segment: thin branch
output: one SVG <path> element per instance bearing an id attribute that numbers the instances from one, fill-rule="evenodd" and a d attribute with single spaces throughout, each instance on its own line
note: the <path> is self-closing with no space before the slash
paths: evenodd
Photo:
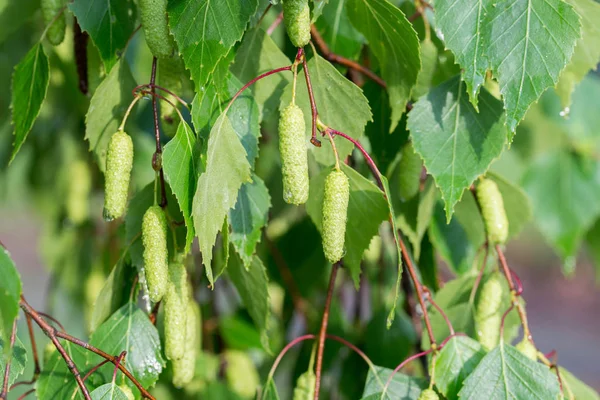
<path id="1" fill-rule="evenodd" d="M 22 400 L 30 394 L 35 392 L 37 390 L 34 388 L 32 389 L 31 389 L 21 395 L 17 400 Z"/>
<path id="2" fill-rule="evenodd" d="M 512 275 L 506 261 L 505 257 L 501 248 L 499 244 L 495 246 L 498 256 L 499 260 L 510 289 L 511 291 L 515 291 L 515 286 L 512 277 Z"/>
<path id="3" fill-rule="evenodd" d="M 28 332 L 30 337 L 31 344 L 33 356 L 34 366 L 33 381 L 35 381 L 39 375 L 41 371 L 38 354 L 35 337 L 33 330 L 33 327 L 31 317 L 28 315 L 26 315 L 26 320 L 28 328 Z"/>
<path id="4" fill-rule="evenodd" d="M 160 134 L 158 112 L 157 101 L 155 85 L 156 81 L 157 58 L 153 56 L 150 84 L 152 96 L 152 105 L 154 121 L 154 125 L 156 148 L 153 158 L 153 168 L 158 167 L 156 160 L 162 156 L 162 149 L 160 141 Z M 165 208 L 167 204 L 167 200 L 165 183 L 164 174 L 161 160 L 160 164 L 159 175 L 161 187 L 161 198 L 160 207 Z"/>
<path id="5" fill-rule="evenodd" d="M 84 381 L 85 381 L 94 373 L 99 369 L 106 364 L 110 362 L 110 361 L 106 359 L 101 362 L 93 367 L 84 375 L 83 380 Z"/>
<path id="6" fill-rule="evenodd" d="M 302 56 L 303 69 L 308 91 L 311 108 L 312 122 L 312 133 L 310 141 L 313 145 L 317 147 L 321 147 L 321 142 L 317 138 L 317 126 L 318 112 L 316 104 L 314 97 L 314 93 L 307 64 L 306 57 L 302 49 L 299 49 L 298 56 Z"/>
<path id="7" fill-rule="evenodd" d="M 264 73 L 258 76 L 247 83 L 234 95 L 226 107 L 225 112 L 229 109 L 234 101 L 249 87 L 253 84 L 262 79 L 274 74 L 284 71 L 291 71 L 292 66 L 290 64 L 289 66 L 281 67 Z"/>
<path id="8" fill-rule="evenodd" d="M 321 52 L 324 58 L 333 63 L 336 63 L 347 67 L 363 74 L 375 82 L 384 89 L 387 88 L 386 82 L 371 70 L 364 66 L 354 61 L 334 53 L 330 50 L 326 43 L 314 25 L 311 25 L 311 33 L 312 39 Z"/>
<path id="9" fill-rule="evenodd" d="M 315 386 L 314 400 L 318 400 L 320 388 L 322 367 L 324 346 L 328 322 L 331 303 L 335 285 L 335 281 L 339 267 L 341 262 L 333 263 L 330 277 L 326 301 L 321 324 L 317 353 L 316 369 L 315 374 L 316 375 Z"/>
<path id="10" fill-rule="evenodd" d="M 8 353 L 10 354 L 6 362 L 6 367 L 4 373 L 4 377 L 2 389 L 0 393 L 0 400 L 5 400 L 8 394 L 9 382 L 10 369 L 11 369 L 12 354 Z M 17 322 L 16 317 L 13 323 L 12 332 L 10 337 L 10 341 L 9 352 L 12 352 L 14 345 L 16 336 Z"/>
<path id="11" fill-rule="evenodd" d="M 73 361 L 57 338 L 59 333 L 54 327 L 49 324 L 28 304 L 23 296 L 21 296 L 20 305 L 24 312 L 32 317 L 35 322 L 50 339 L 65 361 L 69 369 L 74 376 L 77 383 L 83 395 L 86 400 L 92 400 L 89 392 L 83 381 L 80 373 Z"/>
<path id="12" fill-rule="evenodd" d="M 66 330 L 62 324 L 57 320 L 53 317 L 46 313 L 39 311 L 38 310 L 38 314 L 44 318 L 49 320 L 55 324 L 59 327 L 61 331 L 66 332 Z"/>
<path id="13" fill-rule="evenodd" d="M 270 36 L 271 36 L 275 29 L 280 25 L 283 20 L 283 12 L 281 12 L 269 27 L 266 31 L 267 35 Z"/>

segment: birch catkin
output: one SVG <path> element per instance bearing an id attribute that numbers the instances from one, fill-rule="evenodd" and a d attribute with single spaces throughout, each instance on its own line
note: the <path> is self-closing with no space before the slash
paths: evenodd
<path id="1" fill-rule="evenodd" d="M 130 136 L 123 131 L 117 131 L 111 138 L 108 145 L 106 160 L 105 183 L 105 197 L 103 215 L 105 219 L 109 221 L 121 217 L 124 213 L 126 208 L 132 165 L 133 167 L 133 144 Z"/>
<path id="2" fill-rule="evenodd" d="M 174 51 L 174 45 L 173 40 L 169 33 L 167 10 L 167 0 L 140 0 L 139 4 L 142 26 L 144 31 L 146 42 L 152 53 L 155 57 L 160 58 L 170 57 Z"/>
<path id="3" fill-rule="evenodd" d="M 279 146 L 282 166 L 283 184 L 283 198 L 287 203 L 297 205 L 305 203 L 308 199 L 309 189 L 308 161 L 307 148 L 305 137 L 305 124 L 303 112 L 296 104 L 292 103 L 282 110 L 279 123 Z"/>
<path id="4" fill-rule="evenodd" d="M 500 338 L 500 329 L 502 313 L 501 307 L 504 288 L 502 278 L 498 273 L 494 273 L 483 285 L 479 298 L 474 316 L 477 338 L 478 340 L 486 350 L 490 350 L 494 348 L 498 345 Z"/>
<path id="5" fill-rule="evenodd" d="M 166 357 L 170 360 L 183 358 L 185 351 L 186 327 L 187 309 L 190 296 L 187 279 L 187 272 L 183 263 L 179 262 L 174 262 L 169 267 L 169 279 L 166 293 L 164 299 L 165 353 Z"/>
<path id="6" fill-rule="evenodd" d="M 150 300 L 156 303 L 161 300 L 166 292 L 168 275 L 167 225 L 166 217 L 161 207 L 156 205 L 148 208 L 143 218 L 142 227 L 142 240 L 144 248 L 143 254 L 145 273 Z"/>
<path id="7" fill-rule="evenodd" d="M 297 47 L 303 47 L 307 45 L 311 39 L 310 26 L 310 10 L 308 0 L 283 0 L 283 11 L 285 27 L 292 44 Z"/>
<path id="8" fill-rule="evenodd" d="M 322 210 L 322 240 L 324 252 L 326 257 L 329 262 L 334 263 L 338 261 L 342 258 L 344 251 L 345 236 L 349 198 L 349 181 L 346 175 L 341 171 L 333 170 L 327 177 L 325 181 L 324 196 Z"/>
<path id="9" fill-rule="evenodd" d="M 505 210 L 502 196 L 495 182 L 489 179 L 482 179 L 477 186 L 477 198 L 481 209 L 481 213 L 485 224 L 488 240 L 492 244 L 504 244 L 508 237 L 508 221 Z"/>
<path id="10" fill-rule="evenodd" d="M 194 376 L 195 370 L 195 363 L 197 355 L 201 347 L 201 319 L 200 308 L 194 301 L 190 300 L 187 307 L 187 311 L 185 331 L 185 347 L 184 356 L 180 359 L 176 360 L 172 360 L 173 374 L 172 382 L 175 387 L 180 388 L 191 382 Z"/>
<path id="11" fill-rule="evenodd" d="M 47 38 L 50 43 L 56 46 L 62 43 L 64 39 L 66 27 L 66 18 L 64 12 L 62 9 L 66 3 L 64 0 L 41 0 L 40 4 L 43 18 L 46 25 L 50 24 L 54 19 L 54 22 L 48 28 L 46 35 Z M 62 15 L 58 14 L 62 11 Z"/>

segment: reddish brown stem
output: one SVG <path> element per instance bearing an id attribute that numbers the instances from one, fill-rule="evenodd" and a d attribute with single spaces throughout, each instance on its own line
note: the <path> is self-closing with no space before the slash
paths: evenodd
<path id="1" fill-rule="evenodd" d="M 84 375 L 83 380 L 84 382 L 94 373 L 99 369 L 106 364 L 110 362 L 110 361 L 105 359 L 103 361 L 96 365 L 92 368 Z"/>
<path id="2" fill-rule="evenodd" d="M 140 89 L 144 94 L 145 92 L 144 88 L 153 88 L 158 89 L 172 96 L 180 103 L 185 107 L 189 109 L 189 104 L 175 93 L 161 86 L 154 84 L 149 83 L 147 84 L 142 84 L 135 87 L 132 91 L 132 95 L 135 97 Z M 177 105 L 169 101 L 170 105 L 175 108 Z"/>
<path id="3" fill-rule="evenodd" d="M 60 322 L 53 317 L 46 313 L 39 311 L 38 310 L 38 314 L 44 318 L 49 320 L 55 324 L 59 327 L 61 331 L 66 332 L 65 328 L 64 327 Z"/>
<path id="4" fill-rule="evenodd" d="M 31 317 L 26 314 L 26 320 L 28 328 L 28 333 L 29 333 L 32 350 L 34 365 L 34 371 L 32 381 L 33 382 L 37 379 L 41 371 L 39 360 L 36 343 Z"/>
<path id="5" fill-rule="evenodd" d="M 17 400 L 21 400 L 28 396 L 30 394 L 34 393 L 36 389 L 34 388 L 32 389 L 31 389 L 21 395 Z"/>
<path id="6" fill-rule="evenodd" d="M 14 346 L 16 335 L 17 322 L 15 317 L 12 329 L 9 348 L 10 354 L 6 362 L 6 367 L 4 373 L 4 377 L 2 389 L 0 393 L 0 400 L 6 400 L 8 392 L 9 384 L 9 378 L 11 366 L 12 356 L 12 350 Z"/>
<path id="7" fill-rule="evenodd" d="M 266 31 L 267 35 L 270 36 L 274 31 L 281 23 L 283 20 L 283 12 L 281 12 L 269 27 Z"/>
<path id="8" fill-rule="evenodd" d="M 331 303 L 335 285 L 335 281 L 340 264 L 338 261 L 337 263 L 333 264 L 329 282 L 325 306 L 323 314 L 319 336 L 319 340 L 318 344 L 317 353 L 315 375 L 316 375 L 314 400 L 318 400 L 320 388 L 322 367 L 324 346 L 328 322 Z"/>
<path id="9" fill-rule="evenodd" d="M 154 128 L 156 147 L 155 153 L 153 157 L 153 169 L 155 166 L 155 160 L 162 157 L 162 149 L 160 141 L 160 134 L 157 101 L 156 90 L 155 86 L 156 80 L 157 58 L 153 56 L 150 84 L 152 99 L 152 105 L 154 121 Z M 167 200 L 165 183 L 164 174 L 161 161 L 160 165 L 159 175 L 161 190 L 161 199 L 160 206 L 164 209 L 167 205 Z"/>
<path id="10" fill-rule="evenodd" d="M 157 316 L 161 302 L 162 301 L 158 301 L 154 306 L 149 316 L 149 318 L 152 324 L 155 325 L 156 325 Z"/>
<path id="11" fill-rule="evenodd" d="M 311 25 L 311 34 L 313 42 L 315 43 L 320 50 L 324 58 L 333 63 L 336 63 L 342 65 L 359 72 L 371 79 L 384 89 L 387 88 L 386 82 L 371 70 L 364 66 L 354 61 L 334 53 L 330 49 L 314 25 Z"/>
<path id="12" fill-rule="evenodd" d="M 499 244 L 495 246 L 498 256 L 499 260 L 510 289 L 511 291 L 515 291 L 515 286 L 512 277 L 512 275 L 506 261 L 505 257 L 501 248 Z"/>
<path id="13" fill-rule="evenodd" d="M 382 398 L 386 398 L 388 396 L 385 396 L 390 383 L 392 380 L 394 375 L 399 371 L 407 364 L 412 361 L 428 354 L 432 352 L 434 350 L 432 349 L 428 349 L 428 350 L 415 354 L 411 356 L 406 359 L 399 365 L 395 368 L 388 378 L 388 379 L 383 389 Z"/>
<path id="14" fill-rule="evenodd" d="M 314 93 L 306 60 L 306 56 L 303 52 L 302 57 L 303 69 L 308 91 L 311 109 L 312 123 L 312 132 L 310 141 L 313 145 L 317 147 L 321 147 L 321 142 L 317 138 L 317 124 L 318 112 L 314 96 Z M 298 52 L 303 51 L 301 48 Z"/>
<path id="15" fill-rule="evenodd" d="M 441 307 L 434 301 L 433 296 L 430 290 L 426 286 L 422 286 L 423 290 L 426 294 L 429 302 L 438 312 L 443 318 L 449 329 L 450 334 L 452 337 L 455 333 L 453 326 L 450 321 L 448 317 Z"/>

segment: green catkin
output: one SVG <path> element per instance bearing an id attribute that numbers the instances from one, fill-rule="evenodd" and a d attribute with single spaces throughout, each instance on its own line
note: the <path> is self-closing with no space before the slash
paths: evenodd
<path id="1" fill-rule="evenodd" d="M 307 201 L 309 193 L 309 186 L 308 163 L 307 146 L 305 138 L 305 124 L 303 112 L 300 107 L 292 103 L 282 110 L 279 122 L 279 147 L 281 159 L 283 180 L 283 197 L 286 202 L 290 204 L 300 205 Z"/>
<path id="2" fill-rule="evenodd" d="M 183 358 L 185 350 L 185 331 L 188 303 L 190 296 L 187 279 L 187 272 L 183 263 L 179 262 L 174 262 L 169 267 L 169 279 L 166 293 L 164 299 L 165 352 L 167 359 L 171 360 Z"/>
<path id="3" fill-rule="evenodd" d="M 260 379 L 256 368 L 252 360 L 246 352 L 235 350 L 228 350 L 224 352 L 224 357 L 226 364 L 225 375 L 228 383 L 235 393 L 244 398 L 254 398 L 256 393 L 256 389 L 260 384 Z"/>
<path id="4" fill-rule="evenodd" d="M 505 243 L 508 237 L 508 221 L 505 210 L 502 196 L 495 182 L 489 179 L 482 179 L 477 186 L 477 198 L 481 209 L 481 213 L 485 224 L 489 243 L 493 245 Z"/>
<path id="5" fill-rule="evenodd" d="M 283 11 L 284 21 L 288 36 L 295 47 L 303 47 L 307 45 L 311 39 L 310 26 L 310 8 L 307 0 L 283 0 Z"/>
<path id="6" fill-rule="evenodd" d="M 322 210 L 322 239 L 324 252 L 326 257 L 329 262 L 334 263 L 338 261 L 342 258 L 344 251 L 344 247 L 348 205 L 349 199 L 349 181 L 346 175 L 342 171 L 334 170 L 327 177 L 325 181 L 324 196 Z"/>
<path id="7" fill-rule="evenodd" d="M 495 273 L 483 284 L 474 316 L 477 338 L 484 348 L 489 351 L 497 346 L 500 340 L 500 329 L 502 314 L 501 306 L 504 289 L 502 278 L 499 273 Z"/>
<path id="8" fill-rule="evenodd" d="M 419 400 L 439 400 L 439 397 L 437 393 L 432 389 L 429 389 L 429 388 L 422 391 L 418 399 Z"/>
<path id="9" fill-rule="evenodd" d="M 412 143 L 410 142 L 403 146 L 401 153 L 401 158 L 398 164 L 399 192 L 401 199 L 404 201 L 408 200 L 414 197 L 419 191 L 422 166 L 422 162 L 420 156 L 415 153 Z"/>
<path id="10" fill-rule="evenodd" d="M 57 352 L 57 350 L 53 342 L 51 341 L 49 342 L 48 342 L 44 348 L 43 355 L 43 361 L 44 367 L 50 360 L 50 359 L 55 352 Z"/>
<path id="11" fill-rule="evenodd" d="M 192 300 L 188 301 L 187 311 L 185 333 L 185 347 L 184 356 L 178 360 L 172 360 L 173 375 L 172 382 L 175 387 L 179 388 L 183 387 L 192 381 L 195 371 L 196 358 L 201 346 L 201 315 L 199 305 Z"/>
<path id="12" fill-rule="evenodd" d="M 47 38 L 50 43 L 56 46 L 62 43 L 64 39 L 66 27 L 66 18 L 63 11 L 62 15 L 58 16 L 54 23 L 50 26 L 48 28 L 46 35 Z M 66 4 L 64 0 L 41 0 L 41 5 L 40 3 L 43 18 L 46 25 L 50 24 Z"/>
<path id="13" fill-rule="evenodd" d="M 144 248 L 143 255 L 145 270 L 145 274 L 150 300 L 156 303 L 162 299 L 167 289 L 168 271 L 167 228 L 167 222 L 165 214 L 160 206 L 155 205 L 148 208 L 143 217 L 142 228 L 142 240 Z"/>
<path id="14" fill-rule="evenodd" d="M 76 225 L 80 224 L 88 219 L 89 215 L 89 200 L 92 187 L 92 180 L 90 168 L 85 160 L 75 160 L 69 167 L 68 176 L 69 174 L 69 185 L 66 202 L 66 209 L 68 218 Z"/>
<path id="15" fill-rule="evenodd" d="M 516 346 L 517 351 L 518 350 L 524 355 L 530 359 L 534 361 L 537 361 L 537 350 L 533 343 L 529 340 L 527 338 L 523 338 Z"/>
<path id="16" fill-rule="evenodd" d="M 185 68 L 182 59 L 176 54 L 171 57 L 158 59 L 158 81 L 160 86 L 176 94 L 181 93 L 182 87 L 182 77 L 185 73 Z M 176 108 L 179 104 L 176 98 L 172 95 L 165 92 L 161 94 L 169 101 L 160 100 L 161 114 L 161 126 L 164 133 L 169 137 L 173 137 L 176 133 L 180 120 Z M 169 102 L 175 106 L 174 108 Z"/>
<path id="17" fill-rule="evenodd" d="M 314 395 L 316 376 L 312 370 L 308 370 L 299 376 L 294 389 L 293 396 L 293 400 L 300 400 L 313 399 Z"/>
<path id="18" fill-rule="evenodd" d="M 139 4 L 142 26 L 144 31 L 146 42 L 153 55 L 159 59 L 169 57 L 174 54 L 174 47 L 173 40 L 169 32 L 167 10 L 167 0 L 140 0 Z"/>
<path id="19" fill-rule="evenodd" d="M 108 145 L 106 160 L 105 183 L 105 195 L 103 215 L 106 221 L 113 220 L 122 216 L 126 209 L 131 171 L 133 164 L 133 143 L 130 136 L 123 131 L 117 131 L 111 138 Z"/>
<path id="20" fill-rule="evenodd" d="M 118 386 L 128 400 L 135 400 L 135 396 L 133 393 L 133 392 L 130 387 L 125 384 L 122 384 Z"/>

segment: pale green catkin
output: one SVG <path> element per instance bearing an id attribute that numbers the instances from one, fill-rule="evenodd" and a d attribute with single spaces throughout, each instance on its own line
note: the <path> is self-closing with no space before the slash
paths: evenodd
<path id="1" fill-rule="evenodd" d="M 477 198 L 481 209 L 481 213 L 485 224 L 489 243 L 494 245 L 497 244 L 504 244 L 508 237 L 509 226 L 501 194 L 496 183 L 489 179 L 482 179 L 477 186 Z"/>
<path id="2" fill-rule="evenodd" d="M 309 193 L 309 183 L 308 164 L 307 145 L 305 135 L 305 124 L 303 112 L 300 107 L 292 103 L 282 110 L 279 123 L 279 147 L 282 165 L 283 185 L 283 197 L 286 202 L 290 204 L 300 205 L 307 201 Z"/>
<path id="3" fill-rule="evenodd" d="M 537 361 L 537 350 L 533 343 L 529 340 L 527 338 L 523 338 L 516 346 L 517 351 L 518 350 L 524 355 L 528 358 L 534 361 Z"/>
<path id="4" fill-rule="evenodd" d="M 167 359 L 171 360 L 176 359 L 181 359 L 185 353 L 185 332 L 188 304 L 190 296 L 187 279 L 187 272 L 183 263 L 176 262 L 169 265 L 169 279 L 166 293 L 164 299 L 164 319 L 165 341 L 165 352 Z"/>
<path id="5" fill-rule="evenodd" d="M 63 12 L 48 29 L 46 35 L 49 42 L 55 46 L 61 44 L 64 39 L 66 27 L 66 20 L 65 13 Z M 46 25 L 48 25 L 58 14 L 65 5 L 65 0 L 41 0 L 41 5 L 40 3 L 43 18 Z"/>
<path id="6" fill-rule="evenodd" d="M 184 356 L 178 360 L 172 360 L 173 374 L 172 382 L 175 387 L 180 388 L 191 382 L 194 376 L 196 358 L 201 346 L 201 317 L 199 305 L 191 300 L 188 301 L 186 322 L 185 335 L 185 347 Z"/>
<path id="7" fill-rule="evenodd" d="M 419 400 L 439 400 L 439 397 L 437 393 L 432 389 L 429 389 L 429 388 L 422 391 L 418 399 Z"/>
<path id="8" fill-rule="evenodd" d="M 349 201 L 349 181 L 346 175 L 341 171 L 333 170 L 327 177 L 325 181 L 323 205 L 322 208 L 322 240 L 324 252 L 326 257 L 329 262 L 334 263 L 338 261 L 342 258 L 344 251 L 344 247 L 348 205 Z"/>
<path id="9" fill-rule="evenodd" d="M 92 178 L 89 166 L 84 160 L 79 159 L 73 162 L 69 167 L 68 173 L 69 177 L 69 187 L 66 202 L 66 209 L 68 218 L 75 224 L 80 224 L 89 218 L 89 202 L 92 185 Z"/>
<path id="10" fill-rule="evenodd" d="M 152 53 L 155 57 L 160 58 L 170 57 L 174 52 L 174 44 L 169 32 L 167 10 L 167 0 L 140 0 L 139 4 L 142 26 L 144 31 L 146 42 Z"/>
<path id="11" fill-rule="evenodd" d="M 284 21 L 287 32 L 292 44 L 296 47 L 303 47 L 307 45 L 311 38 L 310 27 L 311 23 L 310 18 L 310 9 L 308 0 L 283 0 L 283 9 Z"/>
<path id="12" fill-rule="evenodd" d="M 156 303 L 162 299 L 166 291 L 168 276 L 167 224 L 166 215 L 160 206 L 155 205 L 148 208 L 143 217 L 142 228 L 142 240 L 144 249 L 143 254 L 145 274 L 150 300 Z"/>
<path id="13" fill-rule="evenodd" d="M 133 155 L 134 151 L 131 137 L 123 131 L 117 131 L 111 138 L 108 145 L 106 160 L 105 183 L 105 195 L 103 215 L 105 220 L 109 221 L 121 217 L 124 213 L 126 208 L 127 202 L 131 171 L 133 164 Z"/>
<path id="14" fill-rule="evenodd" d="M 411 199 L 419 192 L 421 172 L 422 170 L 422 162 L 420 156 L 415 153 L 412 143 L 410 142 L 403 146 L 401 153 L 401 158 L 398 164 L 399 192 L 401 199 L 405 201 Z"/>
<path id="15" fill-rule="evenodd" d="M 316 377 L 315 373 L 311 370 L 309 370 L 300 375 L 296 383 L 293 394 L 293 400 L 301 400 L 314 399 Z"/>
<path id="16" fill-rule="evenodd" d="M 160 86 L 176 94 L 180 94 L 182 89 L 182 77 L 185 73 L 185 68 L 182 59 L 175 53 L 172 57 L 158 59 L 158 81 Z M 179 103 L 174 96 L 165 92 L 162 94 L 169 102 L 160 99 L 161 125 L 163 131 L 168 137 L 172 137 L 176 134 L 180 121 L 175 107 L 179 107 Z"/>
<path id="17" fill-rule="evenodd" d="M 483 285 L 479 296 L 479 300 L 477 304 L 474 318 L 477 337 L 478 340 L 486 350 L 490 350 L 496 347 L 500 340 L 500 329 L 502 314 L 503 312 L 501 308 L 504 289 L 502 278 L 498 273 L 494 273 Z"/>
<path id="18" fill-rule="evenodd" d="M 235 393 L 239 395 L 243 398 L 254 398 L 256 393 L 256 389 L 260 384 L 260 379 L 256 367 L 249 355 L 245 352 L 238 350 L 228 350 L 224 352 L 224 358 L 226 363 L 225 374 L 228 383 Z"/>

